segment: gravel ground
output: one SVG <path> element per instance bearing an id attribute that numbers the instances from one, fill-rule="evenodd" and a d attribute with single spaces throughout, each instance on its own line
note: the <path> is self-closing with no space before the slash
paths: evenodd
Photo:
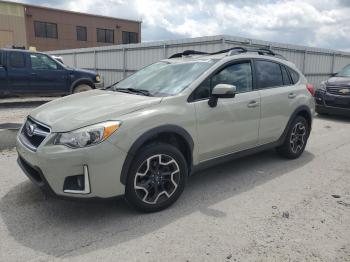
<path id="1" fill-rule="evenodd" d="M 4 151 L 0 153 L 0 261 L 264 261 L 350 261 L 350 138 L 349 134 L 350 120 L 329 117 L 315 119 L 313 130 L 307 149 L 300 159 L 292 161 L 281 159 L 272 150 L 215 167 L 197 174 L 190 178 L 184 193 L 175 205 L 165 211 L 153 214 L 141 214 L 134 211 L 123 201 L 69 202 L 47 198 L 27 180 L 15 163 L 16 155 L 14 151 Z"/>
<path id="2" fill-rule="evenodd" d="M 41 104 L 45 102 L 50 101 L 57 98 L 55 97 L 23 97 L 21 98 L 4 98 L 0 99 L 0 124 L 9 123 L 22 123 L 27 115 L 35 108 Z"/>
<path id="3" fill-rule="evenodd" d="M 11 108 L 7 107 L 3 108 L 0 108 L 0 124 L 7 123 L 23 123 L 26 116 L 36 107 L 32 106 L 28 106 L 26 107 L 24 106 L 20 106 L 22 107 Z"/>

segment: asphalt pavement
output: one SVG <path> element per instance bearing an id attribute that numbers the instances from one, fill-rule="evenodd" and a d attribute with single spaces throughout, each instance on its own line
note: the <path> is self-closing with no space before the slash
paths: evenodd
<path id="1" fill-rule="evenodd" d="M 226 163 L 203 171 L 191 177 L 183 194 L 174 206 L 164 211 L 152 214 L 142 214 L 135 211 L 122 200 L 114 201 L 97 201 L 79 202 L 58 200 L 47 197 L 28 180 L 16 164 L 16 154 L 14 150 L 0 151 L 0 261 L 185 261 L 350 261 L 350 119 L 334 117 L 317 117 L 314 122 L 312 133 L 307 147 L 302 157 L 296 160 L 286 160 L 281 158 L 272 150 Z"/>

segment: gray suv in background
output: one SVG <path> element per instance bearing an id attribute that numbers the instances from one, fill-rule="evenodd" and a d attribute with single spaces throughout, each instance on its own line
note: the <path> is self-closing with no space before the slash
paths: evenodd
<path id="1" fill-rule="evenodd" d="M 350 116 L 350 64 L 345 66 L 341 71 L 335 74 L 329 79 L 326 81 L 322 82 L 320 88 L 317 89 L 315 93 L 316 107 L 316 112 L 320 114 L 338 114 Z"/>
<path id="2" fill-rule="evenodd" d="M 313 88 L 294 65 L 269 50 L 263 49 L 246 49 L 238 47 L 210 54 L 189 50 L 148 66 L 105 90 L 95 90 L 58 99 L 43 105 L 31 112 L 19 133 L 17 139 L 18 163 L 33 182 L 57 196 L 75 198 L 107 198 L 124 195 L 129 203 L 141 211 L 152 212 L 166 208 L 176 201 L 184 189 L 188 176 L 202 168 L 241 156 L 272 148 L 276 148 L 281 155 L 290 159 L 298 158 L 303 152 L 310 134 L 314 107 Z"/>

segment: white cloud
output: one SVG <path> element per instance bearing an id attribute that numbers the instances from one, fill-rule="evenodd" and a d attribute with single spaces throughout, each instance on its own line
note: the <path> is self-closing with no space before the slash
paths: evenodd
<path id="1" fill-rule="evenodd" d="M 257 0 L 246 1 L 240 0 L 235 1 L 219 0 L 139 0 L 67 0 L 57 1 L 35 0 L 26 0 L 27 2 L 43 4 L 71 10 L 142 20 L 142 36 L 144 41 L 157 40 L 184 37 L 193 37 L 220 34 L 227 34 L 273 41 L 301 44 L 338 49 L 350 50 L 350 1 L 344 0 Z"/>

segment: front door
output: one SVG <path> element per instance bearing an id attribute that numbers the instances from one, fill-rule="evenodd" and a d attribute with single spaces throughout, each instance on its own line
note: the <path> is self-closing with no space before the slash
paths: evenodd
<path id="1" fill-rule="evenodd" d="M 31 73 L 31 89 L 38 93 L 47 94 L 64 93 L 69 92 L 69 88 L 71 88 L 67 86 L 67 71 L 50 57 L 44 54 L 36 53 L 30 53 Z"/>
<path id="2" fill-rule="evenodd" d="M 200 161 L 204 161 L 235 152 L 251 148 L 256 146 L 258 141 L 260 110 L 260 96 L 259 91 L 253 91 L 253 82 L 251 61 L 241 61 L 229 65 L 225 67 L 211 77 L 204 81 L 194 92 L 194 100 L 196 112 L 197 126 L 198 153 Z M 208 97 L 210 96 L 212 88 L 218 84 L 230 84 L 236 86 L 237 90 L 237 95 L 233 98 L 223 98 L 219 99 L 216 107 L 210 107 L 208 104 Z"/>

